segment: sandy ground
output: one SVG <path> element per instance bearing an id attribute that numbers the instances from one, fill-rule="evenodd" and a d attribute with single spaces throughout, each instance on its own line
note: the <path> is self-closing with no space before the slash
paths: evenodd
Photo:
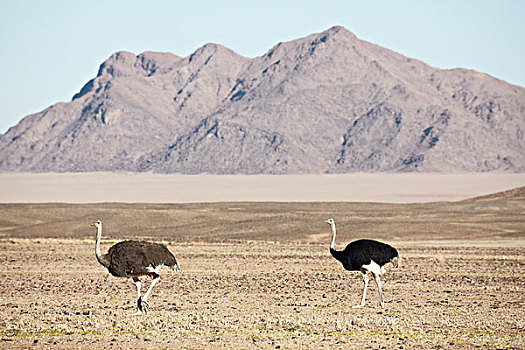
<path id="1" fill-rule="evenodd" d="M 351 309 L 359 301 L 362 285 L 360 274 L 347 272 L 329 254 L 327 244 L 254 242 L 242 244 L 187 242 L 168 245 L 179 261 L 183 271 L 175 273 L 167 269 L 161 270 L 162 280 L 156 285 L 150 300 L 150 312 L 145 316 L 131 317 L 126 315 L 134 311 L 136 290 L 132 281 L 112 277 L 94 260 L 93 242 L 85 240 L 15 239 L 0 240 L 0 349 L 38 348 L 67 349 L 147 348 L 202 349 L 214 348 L 309 349 L 402 349 L 525 348 L 525 239 L 478 242 L 474 241 L 395 242 L 404 262 L 397 270 L 390 266 L 384 278 L 385 306 L 380 309 L 376 285 L 371 281 L 365 308 Z"/>
<path id="2" fill-rule="evenodd" d="M 165 204 L 0 204 L 0 349 L 105 349 L 109 348 L 238 349 L 254 348 L 273 349 L 525 349 L 525 189 L 473 201 L 414 204 L 332 203 L 239 203 Z M 153 289 L 148 316 L 128 317 L 135 307 L 136 288 L 131 281 L 110 276 L 94 257 L 94 229 L 88 225 L 98 217 L 104 222 L 103 253 L 117 241 L 127 238 L 147 239 L 165 242 L 178 259 L 182 271 L 175 273 L 165 268 L 161 270 L 162 279 Z M 379 239 L 395 246 L 403 259 L 400 268 L 387 267 L 388 273 L 384 277 L 385 307 L 379 308 L 377 287 L 371 280 L 366 306 L 361 309 L 351 309 L 361 299 L 362 279 L 359 273 L 346 271 L 329 255 L 330 228 L 322 221 L 333 216 L 338 224 L 337 248 L 342 249 L 347 241 L 363 237 Z"/>
<path id="3" fill-rule="evenodd" d="M 79 203 L 110 202 L 181 203 L 232 201 L 276 201 L 299 202 L 336 201 L 406 203 L 412 202 L 454 201 L 476 196 L 505 190 L 525 185 L 525 174 L 506 174 L 488 173 L 466 174 L 421 174 L 417 173 L 397 174 L 297 175 L 283 176 L 261 175 L 253 176 L 231 175 L 175 175 L 120 173 L 32 174 L 5 173 L 0 175 L 0 203 L 31 203 L 54 202 Z"/>
<path id="4" fill-rule="evenodd" d="M 224 349 L 525 349 L 525 191 L 521 190 L 473 201 L 415 204 L 333 203 L 238 203 L 166 204 L 0 204 L 0 349 L 127 349 L 131 348 Z M 162 280 L 153 288 L 148 315 L 129 317 L 135 309 L 136 290 L 132 281 L 111 276 L 94 258 L 94 229 L 88 225 L 94 218 L 102 218 L 104 225 L 103 253 L 117 241 L 128 238 L 164 241 L 177 258 L 183 271 L 175 273 L 165 268 L 161 270 Z M 345 271 L 329 254 L 330 229 L 322 220 L 334 216 L 338 225 L 337 249 L 342 249 L 347 241 L 363 237 L 379 239 L 395 246 L 403 259 L 399 269 L 388 266 L 384 280 L 385 307 L 379 308 L 377 287 L 371 280 L 366 306 L 361 309 L 350 308 L 359 302 L 362 289 L 362 279 L 359 273 Z"/>

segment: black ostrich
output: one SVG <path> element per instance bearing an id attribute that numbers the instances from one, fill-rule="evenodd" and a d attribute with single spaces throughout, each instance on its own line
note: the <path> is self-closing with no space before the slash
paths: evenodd
<path id="1" fill-rule="evenodd" d="M 364 286 L 362 297 L 360 304 L 353 306 L 353 308 L 360 308 L 364 306 L 369 278 L 366 272 L 371 272 L 374 277 L 378 287 L 381 307 L 384 305 L 383 294 L 381 287 L 380 275 L 385 273 L 384 265 L 390 262 L 396 267 L 398 267 L 399 259 L 399 255 L 396 249 L 387 244 L 373 240 L 363 239 L 354 241 L 348 244 L 344 250 L 340 251 L 335 250 L 334 246 L 336 235 L 335 221 L 332 218 L 324 222 L 331 226 L 332 234 L 332 239 L 330 247 L 330 251 L 333 257 L 342 263 L 343 267 L 347 270 L 352 271 L 359 271 L 363 274 Z"/>
<path id="2" fill-rule="evenodd" d="M 174 255 L 169 251 L 165 245 L 151 242 L 139 241 L 126 241 L 120 242 L 110 247 L 107 254 L 102 255 L 100 249 L 100 241 L 102 233 L 102 224 L 100 220 L 92 223 L 92 226 L 97 227 L 96 244 L 96 257 L 99 263 L 106 267 L 112 276 L 121 277 L 131 277 L 136 285 L 137 289 L 137 312 L 131 315 L 139 315 L 143 313 L 147 313 L 148 304 L 147 300 L 154 286 L 160 278 L 159 269 L 163 264 L 174 271 L 180 270 Z M 139 279 L 142 276 L 151 276 L 153 279 L 146 293 L 141 298 L 141 283 Z"/>

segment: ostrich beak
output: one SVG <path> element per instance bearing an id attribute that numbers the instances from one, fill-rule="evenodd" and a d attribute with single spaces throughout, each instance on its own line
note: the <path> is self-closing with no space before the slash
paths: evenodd
<path id="1" fill-rule="evenodd" d="M 323 222 L 327 223 L 325 224 L 329 224 L 331 223 L 327 220 Z"/>
<path id="2" fill-rule="evenodd" d="M 96 223 L 94 222 L 89 226 L 96 226 Z"/>

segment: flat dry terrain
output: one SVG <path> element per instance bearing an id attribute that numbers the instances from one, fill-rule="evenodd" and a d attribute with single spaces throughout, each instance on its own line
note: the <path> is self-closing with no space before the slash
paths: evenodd
<path id="1" fill-rule="evenodd" d="M 0 205 L 0 335 L 0 348 L 189 348 L 193 349 L 220 348 L 316 349 L 353 348 L 413 349 L 418 348 L 525 348 L 525 201 L 522 190 L 469 202 L 416 204 L 316 203 L 121 204 L 85 205 L 59 204 L 6 204 Z M 94 229 L 88 225 L 96 218 L 103 220 L 106 232 L 103 251 L 119 239 L 137 237 L 166 242 L 179 261 L 182 272 L 161 269 L 162 278 L 153 291 L 148 316 L 130 317 L 125 315 L 134 311 L 136 290 L 132 281 L 111 277 L 94 258 Z M 399 269 L 389 266 L 384 278 L 385 306 L 379 309 L 377 288 L 371 281 L 365 308 L 351 309 L 360 299 L 362 280 L 359 273 L 345 271 L 329 254 L 329 227 L 322 221 L 333 216 L 338 224 L 338 249 L 350 240 L 362 237 L 381 239 L 395 246 L 403 259 Z"/>
<path id="2" fill-rule="evenodd" d="M 420 173 L 362 173 L 330 175 L 190 175 L 139 173 L 0 173 L 0 203 L 32 203 L 55 202 L 80 203 L 117 202 L 172 203 L 184 203 L 245 201 L 318 202 L 336 201 L 341 202 L 379 202 L 400 203 L 462 200 L 471 197 L 505 190 L 525 185 L 525 174 L 491 173 L 444 174 Z"/>

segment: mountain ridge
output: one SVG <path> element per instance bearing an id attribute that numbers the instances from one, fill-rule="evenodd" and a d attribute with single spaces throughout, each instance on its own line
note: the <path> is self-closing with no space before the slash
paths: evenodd
<path id="1" fill-rule="evenodd" d="M 145 52 L 138 55 L 123 51 L 116 52 L 101 64 L 97 76 L 86 83 L 70 102 L 56 104 L 26 117 L 0 137 L 0 171 L 64 172 L 93 171 L 149 171 L 165 173 L 270 174 L 422 171 L 441 172 L 525 171 L 525 88 L 510 84 L 483 73 L 464 69 L 442 70 L 360 39 L 343 27 L 335 26 L 323 32 L 275 45 L 262 56 L 247 58 L 219 44 L 207 43 L 185 58 L 171 53 Z"/>

